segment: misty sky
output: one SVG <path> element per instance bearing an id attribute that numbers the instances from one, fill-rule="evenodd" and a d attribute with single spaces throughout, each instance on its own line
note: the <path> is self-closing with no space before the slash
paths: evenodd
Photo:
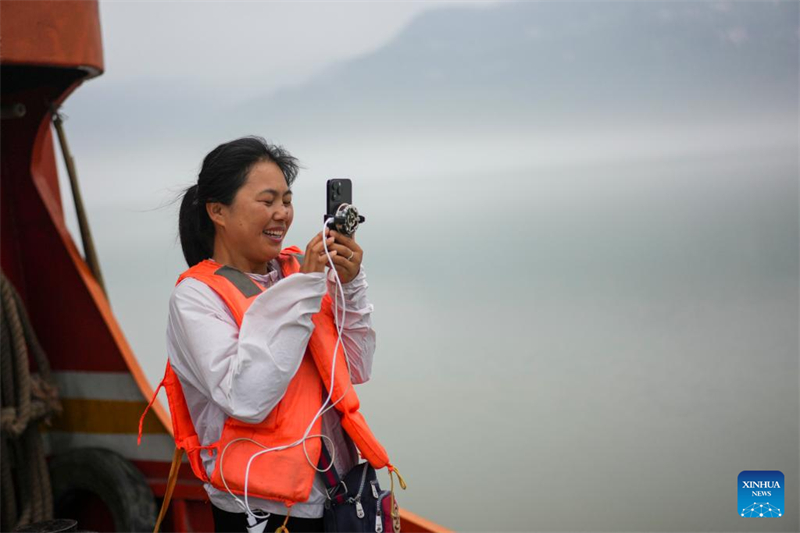
<path id="1" fill-rule="evenodd" d="M 347 176 L 354 180 L 354 202 L 368 219 L 359 231 L 379 339 L 372 381 L 360 387 L 364 413 L 410 484 L 400 503 L 414 512 L 458 530 L 558 531 L 797 531 L 800 400 L 798 393 L 798 44 L 800 25 L 797 2 L 235 2 L 100 2 L 106 72 L 78 89 L 65 103 L 66 124 L 113 309 L 151 382 L 163 372 L 167 302 L 176 278 L 186 268 L 177 239 L 177 193 L 195 181 L 203 156 L 220 142 L 253 133 L 286 146 L 304 165 L 294 187 L 296 216 L 287 243 L 302 246 L 319 230 L 326 178 Z M 786 516 L 757 522 L 738 518 L 735 483 L 740 470 L 780 469 L 786 477 Z"/>

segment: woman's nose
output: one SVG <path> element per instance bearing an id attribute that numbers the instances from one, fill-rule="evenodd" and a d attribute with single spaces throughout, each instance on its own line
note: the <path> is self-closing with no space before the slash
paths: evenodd
<path id="1" fill-rule="evenodd" d="M 285 206 L 282 206 L 277 209 L 275 213 L 274 218 L 278 220 L 282 220 L 287 218 L 289 209 Z"/>

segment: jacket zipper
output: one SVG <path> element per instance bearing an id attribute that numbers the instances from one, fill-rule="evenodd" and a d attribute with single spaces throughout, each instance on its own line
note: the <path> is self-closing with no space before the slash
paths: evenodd
<path id="1" fill-rule="evenodd" d="M 376 509 L 376 520 L 375 529 L 376 533 L 383 533 L 382 506 L 382 501 L 391 494 L 389 491 L 384 491 L 381 496 L 377 498 Z M 375 488 L 374 484 L 372 488 Z"/>
<path id="2" fill-rule="evenodd" d="M 357 494 L 357 498 L 360 499 L 365 483 L 369 466 L 369 462 L 365 462 L 364 465 L 364 470 L 362 474 L 361 481 L 358 493 Z"/>
<path id="3" fill-rule="evenodd" d="M 369 466 L 369 462 L 365 462 L 360 485 L 358 492 L 353 499 L 356 509 L 356 514 L 359 519 L 363 519 L 365 515 L 362 505 L 360 501 L 362 492 L 365 485 L 367 475 Z"/>

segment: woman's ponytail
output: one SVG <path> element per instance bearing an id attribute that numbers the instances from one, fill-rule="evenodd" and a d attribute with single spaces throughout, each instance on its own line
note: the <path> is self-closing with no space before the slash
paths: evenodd
<path id="1" fill-rule="evenodd" d="M 184 256 L 187 263 L 190 267 L 213 255 L 213 247 L 214 229 L 206 211 L 205 202 L 200 202 L 198 198 L 198 185 L 196 184 L 186 189 L 181 204 L 179 214 L 179 235 Z"/>

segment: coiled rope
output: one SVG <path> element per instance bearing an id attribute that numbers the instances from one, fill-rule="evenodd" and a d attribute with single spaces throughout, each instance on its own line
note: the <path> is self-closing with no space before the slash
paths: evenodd
<path id="1" fill-rule="evenodd" d="M 0 488 L 2 495 L 0 530 L 9 531 L 34 522 L 51 519 L 53 514 L 52 491 L 39 426 L 43 422 L 47 425 L 53 416 L 61 413 L 61 407 L 47 357 L 37 339 L 20 296 L 4 274 L 0 273 L 0 290 L 2 302 L 2 314 L 0 318 L 0 402 Z M 31 360 L 35 363 L 38 373 L 30 373 Z"/>

